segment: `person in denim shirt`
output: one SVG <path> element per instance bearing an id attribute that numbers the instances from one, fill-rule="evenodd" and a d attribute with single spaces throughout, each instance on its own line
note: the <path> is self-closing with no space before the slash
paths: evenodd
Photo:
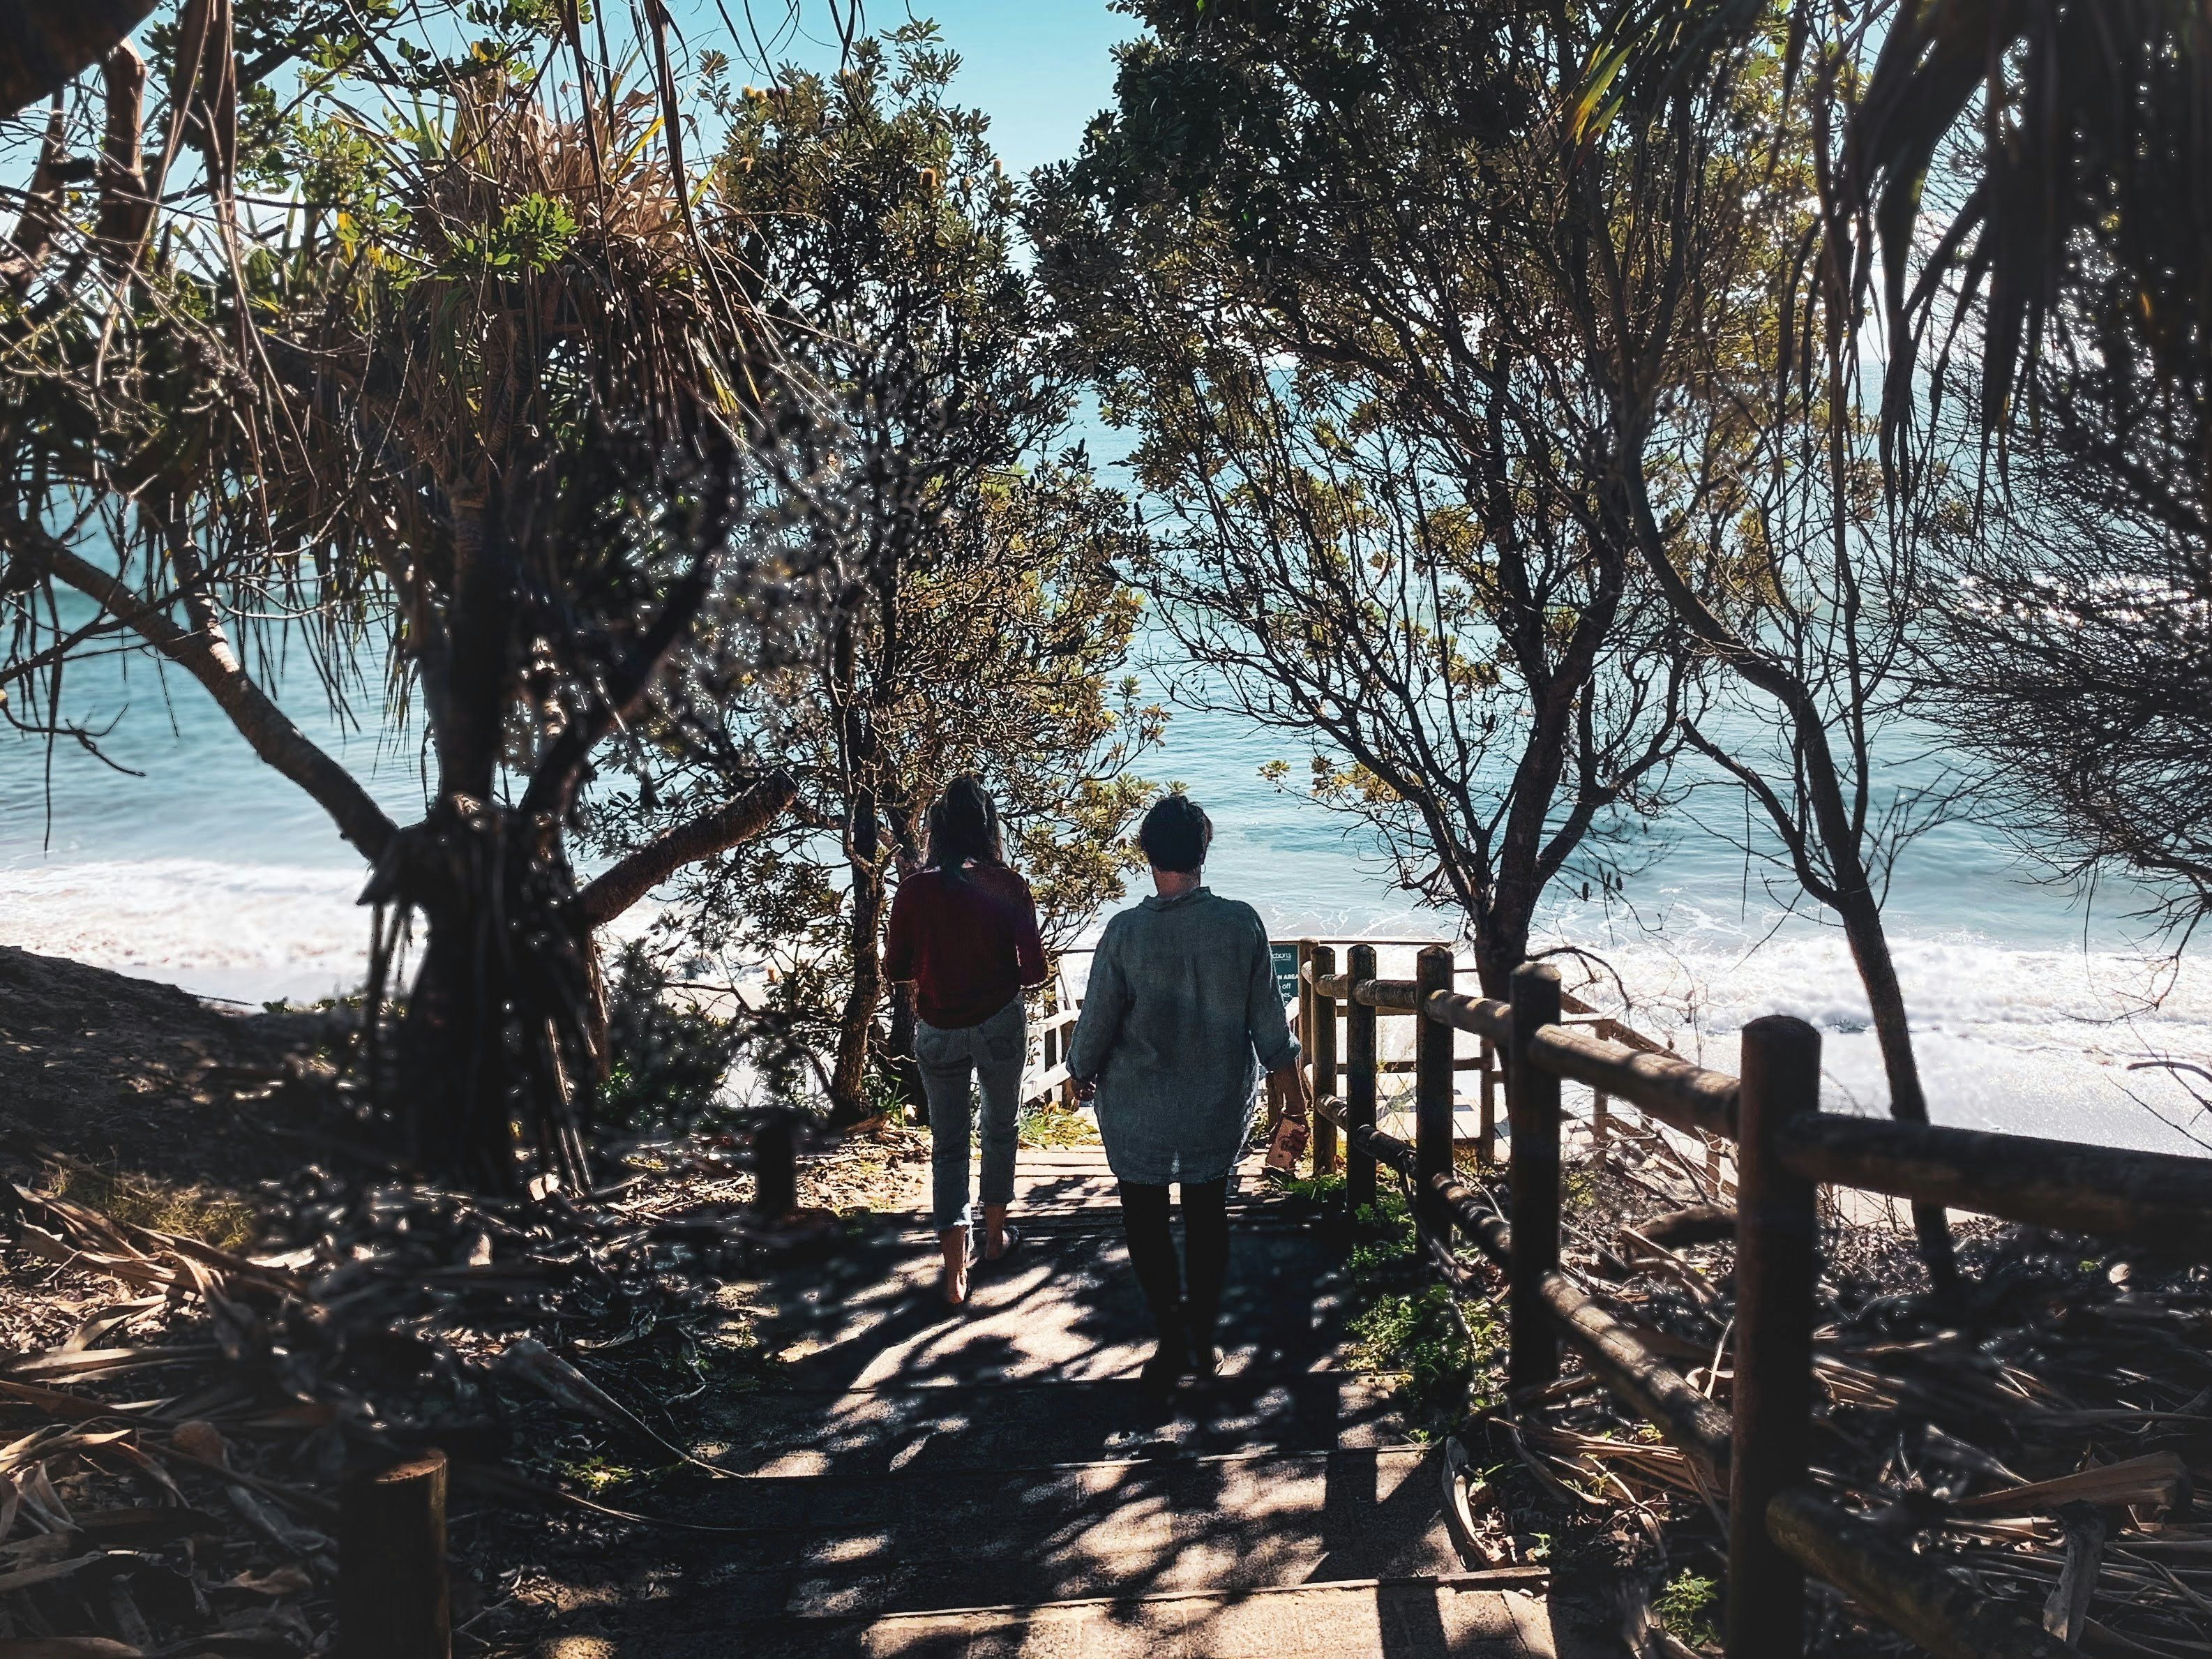
<path id="1" fill-rule="evenodd" d="M 1034 904 L 1027 884 L 1005 863 L 998 813 L 979 778 L 965 773 L 953 780 L 928 815 L 929 864 L 902 881 L 889 919 L 884 967 L 887 979 L 915 982 L 919 1020 L 914 1045 L 928 1105 L 933 1145 L 933 1209 L 943 1253 L 943 1295 L 955 1307 L 967 1300 L 969 1256 L 969 1168 L 975 1091 L 982 1098 L 981 1197 L 987 1237 L 980 1255 L 996 1262 L 1020 1240 L 1006 1219 L 1014 1189 L 1019 1088 L 1029 1043 L 1023 988 L 1043 983 L 1047 973 Z"/>
<path id="2" fill-rule="evenodd" d="M 1308 1098 L 1277 986 L 1267 929 L 1251 906 L 1212 894 L 1200 878 L 1213 827 L 1200 805 L 1179 793 L 1155 803 L 1139 831 L 1157 892 L 1109 921 L 1097 947 L 1067 1064 L 1081 1099 L 1094 1099 L 1109 1165 L 1117 1179 L 1131 1263 L 1155 1322 L 1158 1343 L 1142 1370 L 1146 1382 L 1166 1387 L 1184 1375 L 1212 1376 L 1218 1362 L 1214 1340 L 1229 1250 L 1225 1201 L 1227 1181 L 1249 1131 L 1257 1079 L 1263 1071 L 1281 1084 L 1291 1118 L 1304 1120 Z M 1179 1273 L 1169 1218 L 1169 1184 L 1180 1183 L 1187 1257 Z"/>

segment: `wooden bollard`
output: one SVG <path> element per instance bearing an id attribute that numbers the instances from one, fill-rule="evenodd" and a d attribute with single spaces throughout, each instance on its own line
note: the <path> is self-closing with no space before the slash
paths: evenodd
<path id="1" fill-rule="evenodd" d="M 1339 1094 L 1336 1000 L 1322 993 L 1317 981 L 1335 972 L 1335 953 L 1332 946 L 1316 945 L 1310 954 L 1311 973 L 1316 982 L 1312 990 L 1313 1029 L 1311 1049 L 1316 1100 Z M 1324 1114 L 1316 1112 L 1312 1123 L 1312 1172 L 1317 1176 L 1332 1171 L 1338 1163 L 1338 1131 L 1335 1123 Z"/>
<path id="2" fill-rule="evenodd" d="M 1806 1577 L 1799 1563 L 1772 1540 L 1766 1523 L 1769 1503 L 1778 1492 L 1806 1481 L 1813 1393 L 1812 1337 L 1818 1254 L 1814 1185 L 1784 1167 L 1777 1137 L 1791 1118 L 1819 1110 L 1820 1040 L 1819 1031 L 1796 1018 L 1769 1016 L 1749 1023 L 1742 1031 L 1738 1121 L 1735 1283 L 1729 1559 L 1725 1635 L 1727 1659 L 1796 1659 L 1802 1654 Z"/>
<path id="3" fill-rule="evenodd" d="M 1375 1128 L 1377 1107 L 1376 1009 L 1355 997 L 1347 1004 L 1346 1019 L 1346 1073 L 1345 1092 L 1348 1123 L 1354 1127 Z M 1346 1200 L 1353 1213 L 1376 1201 L 1378 1166 L 1371 1153 L 1362 1150 L 1355 1134 L 1347 1148 Z M 1376 953 L 1373 945 L 1355 945 L 1348 951 L 1347 969 L 1354 986 L 1376 977 Z"/>
<path id="4" fill-rule="evenodd" d="M 795 1119 L 793 1114 L 776 1109 L 757 1121 L 752 1138 L 755 1188 L 754 1208 L 762 1218 L 773 1221 L 791 1215 L 798 1207 Z"/>
<path id="5" fill-rule="evenodd" d="M 1453 988 L 1453 959 L 1449 947 L 1432 945 L 1422 950 L 1417 960 L 1415 1010 L 1416 1152 L 1415 1216 L 1420 1231 L 1445 1250 L 1451 1247 L 1452 1232 L 1449 1217 L 1433 1185 L 1437 1176 L 1449 1177 L 1453 1169 L 1454 1029 L 1428 1016 L 1428 998 L 1435 993 Z"/>
<path id="6" fill-rule="evenodd" d="M 1561 1225 L 1560 1081 L 1533 1062 L 1530 1048 L 1539 1030 L 1559 1023 L 1561 1005 L 1559 971 L 1546 963 L 1524 963 L 1513 972 L 1510 988 L 1512 1028 L 1506 1080 L 1512 1152 L 1508 1164 L 1513 1246 L 1509 1273 L 1509 1391 L 1548 1385 L 1559 1376 L 1559 1336 L 1541 1290 L 1546 1276 L 1558 1267 Z"/>
<path id="7" fill-rule="evenodd" d="M 354 1477 L 342 1491 L 339 1519 L 338 1652 L 341 1659 L 451 1659 L 450 1605 L 446 1528 L 447 1458 L 434 1449 L 389 1468 Z"/>

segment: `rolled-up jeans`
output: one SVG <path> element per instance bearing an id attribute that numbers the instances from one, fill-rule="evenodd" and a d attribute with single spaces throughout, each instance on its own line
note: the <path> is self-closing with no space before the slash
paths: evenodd
<path id="1" fill-rule="evenodd" d="M 975 1121 L 973 1094 L 979 1091 L 982 1098 L 980 1201 L 986 1206 L 1009 1204 L 1013 1195 L 1020 1082 L 1026 1058 L 1027 1032 L 1024 1000 L 1018 993 L 1004 1008 L 974 1027 L 945 1029 L 918 1022 L 915 1048 L 927 1095 L 933 1144 L 933 1211 L 934 1225 L 939 1231 L 965 1224 L 968 1218 L 969 1147 Z"/>

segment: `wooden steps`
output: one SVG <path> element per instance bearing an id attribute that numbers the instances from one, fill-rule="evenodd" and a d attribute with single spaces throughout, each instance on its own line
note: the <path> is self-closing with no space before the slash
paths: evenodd
<path id="1" fill-rule="evenodd" d="M 1036 1464 L 1218 1455 L 1243 1451 L 1310 1451 L 1393 1445 L 1401 1438 L 1389 1382 L 1339 1370 L 1226 1376 L 1206 1391 L 1162 1402 L 1133 1377 L 1099 1381 L 917 1385 L 849 1390 L 788 1390 L 755 1396 L 748 1413 L 748 1438 L 721 1458 L 723 1465 L 763 1475 L 857 1474 L 1012 1468 Z"/>
<path id="2" fill-rule="evenodd" d="M 1456 1573 L 1461 1566 L 1439 1525 L 1437 1455 L 1419 1447 L 1316 1453 L 1263 1453 L 1165 1460 L 1121 1460 L 1029 1469 L 757 1480 L 741 1500 L 760 1535 L 689 1611 L 703 1625 L 736 1625 L 782 1617 L 847 1617 L 1068 1599 L 1098 1595 L 1245 1594 L 1288 1583 Z"/>
<path id="3" fill-rule="evenodd" d="M 1040 1603 L 902 1613 L 866 1620 L 794 1620 L 739 1632 L 690 1633 L 659 1650 L 670 1659 L 1594 1659 L 1599 1650 L 1558 1638 L 1540 1599 L 1499 1583 L 1527 1583 L 1526 1569 L 1501 1574 L 1278 1586 L 1243 1594 L 1198 1593 L 1137 1598 L 1097 1597 Z"/>
<path id="4" fill-rule="evenodd" d="M 830 1261 L 795 1266 L 748 1291 L 763 1341 L 786 1353 L 787 1388 L 756 1397 L 727 1443 L 695 1449 L 744 1480 L 671 1483 L 659 1510 L 720 1534 L 670 1534 L 660 1569 L 570 1588 L 562 1623 L 540 1653 L 594 1659 L 1553 1659 L 1601 1653 L 1551 1630 L 1540 1569 L 1465 1573 L 1445 1533 L 1437 1453 L 1406 1440 L 1382 1383 L 1337 1368 L 1347 1301 L 1337 1253 L 1247 1167 L 1235 1200 L 1221 1377 L 1163 1401 L 1135 1381 L 1151 1334 L 1127 1261 L 1110 1172 L 1096 1148 L 1022 1154 L 1016 1218 L 1028 1235 L 1014 1260 L 976 1271 L 969 1307 L 948 1310 L 936 1294 L 936 1240 L 922 1214 L 878 1216 Z"/>

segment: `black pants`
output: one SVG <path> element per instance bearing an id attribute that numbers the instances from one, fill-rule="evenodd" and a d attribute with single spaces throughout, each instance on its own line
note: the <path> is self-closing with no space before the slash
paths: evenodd
<path id="1" fill-rule="evenodd" d="M 1219 1310 L 1229 1249 L 1225 1200 L 1227 1177 L 1203 1183 L 1182 1182 L 1181 1195 L 1185 1229 L 1186 1260 L 1181 1275 L 1170 1230 L 1169 1187 L 1121 1181 L 1118 1184 L 1128 1251 L 1132 1265 L 1156 1322 L 1164 1334 L 1180 1308 L 1191 1333 L 1201 1340 L 1210 1340 Z"/>

